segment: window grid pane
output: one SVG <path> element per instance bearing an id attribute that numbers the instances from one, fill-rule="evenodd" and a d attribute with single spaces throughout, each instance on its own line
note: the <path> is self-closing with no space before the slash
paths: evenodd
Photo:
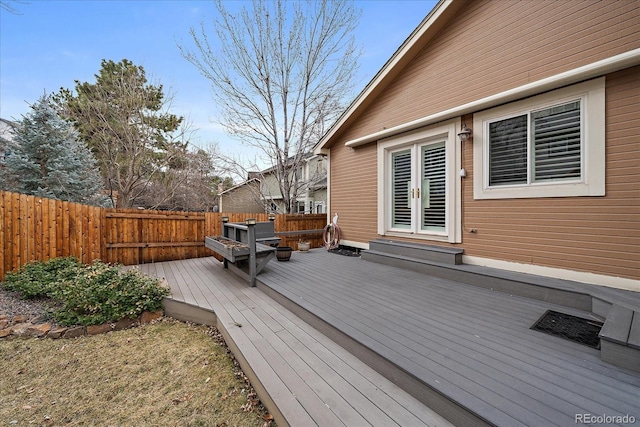
<path id="1" fill-rule="evenodd" d="M 580 101 L 570 103 L 532 113 L 532 135 L 534 150 L 534 181 L 559 180 L 581 178 L 581 124 Z"/>
<path id="2" fill-rule="evenodd" d="M 524 115 L 490 123 L 489 128 L 489 186 L 527 183 L 527 115 Z"/>

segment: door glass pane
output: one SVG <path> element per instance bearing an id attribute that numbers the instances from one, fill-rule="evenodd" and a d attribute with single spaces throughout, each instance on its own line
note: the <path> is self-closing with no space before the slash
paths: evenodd
<path id="1" fill-rule="evenodd" d="M 421 229 L 427 231 L 445 231 L 446 217 L 446 191 L 445 166 L 446 153 L 444 142 L 423 146 L 421 150 L 422 167 L 421 186 Z"/>
<path id="2" fill-rule="evenodd" d="M 403 150 L 392 154 L 392 227 L 397 228 L 405 228 L 407 229 L 411 227 L 411 150 Z"/>

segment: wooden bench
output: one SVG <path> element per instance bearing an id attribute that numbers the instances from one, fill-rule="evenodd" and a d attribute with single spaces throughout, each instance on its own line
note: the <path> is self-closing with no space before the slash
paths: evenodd
<path id="1" fill-rule="evenodd" d="M 229 269 L 229 263 L 236 267 L 236 272 L 242 272 L 248 276 L 250 286 L 254 287 L 256 277 L 271 259 L 275 257 L 276 248 L 281 239 L 274 236 L 274 222 L 257 222 L 249 220 L 244 224 L 240 223 L 228 223 L 223 220 L 223 236 L 205 236 L 205 246 L 223 257 L 224 267 Z"/>
<path id="2" fill-rule="evenodd" d="M 605 323 L 599 334 L 601 341 L 601 360 L 629 369 L 640 372 L 640 312 L 614 304 L 607 315 Z"/>

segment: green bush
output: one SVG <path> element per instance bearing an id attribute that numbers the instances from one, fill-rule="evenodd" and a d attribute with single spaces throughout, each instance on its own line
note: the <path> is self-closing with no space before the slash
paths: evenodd
<path id="1" fill-rule="evenodd" d="M 42 263 L 32 263 L 18 271 L 7 275 L 8 279 L 2 285 L 5 289 L 21 292 L 25 298 L 46 297 L 56 302 L 59 307 L 52 315 L 62 325 L 93 325 L 109 322 L 114 322 L 124 318 L 134 318 L 146 311 L 156 311 L 161 309 L 162 298 L 170 294 L 169 289 L 161 285 L 158 280 L 145 275 L 136 270 L 123 271 L 120 266 L 113 266 L 97 261 L 86 267 L 73 258 L 59 258 Z"/>
<path id="2" fill-rule="evenodd" d="M 5 289 L 21 293 L 22 297 L 26 299 L 43 298 L 52 298 L 54 294 L 59 291 L 59 287 L 63 281 L 70 279 L 78 275 L 83 266 L 76 258 L 70 257 L 64 258 L 54 258 L 45 262 L 39 261 L 31 262 L 22 266 L 17 272 L 8 272 L 2 285 Z"/>

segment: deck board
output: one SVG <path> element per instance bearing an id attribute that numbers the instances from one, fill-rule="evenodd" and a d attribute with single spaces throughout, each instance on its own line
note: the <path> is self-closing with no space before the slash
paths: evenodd
<path id="1" fill-rule="evenodd" d="M 208 309 L 216 313 L 217 325 L 244 369 L 253 373 L 249 376 L 269 410 L 277 414 L 278 425 L 363 426 L 413 425 L 418 426 L 450 425 L 447 421 L 369 367 L 256 288 L 247 287 L 246 282 L 222 268 L 222 264 L 212 257 L 141 265 L 136 267 L 149 274 L 164 277 L 172 287 L 172 299 Z"/>
<path id="2" fill-rule="evenodd" d="M 599 358 L 600 351 L 529 329 L 548 308 L 587 318 L 592 314 L 545 302 L 507 294 L 362 260 L 328 253 L 323 250 L 312 250 L 304 254 L 295 251 L 290 262 L 270 262 L 258 277 L 259 288 L 250 288 L 212 257 L 139 266 L 144 271 L 164 276 L 171 286 L 174 300 L 198 305 L 214 312 L 225 337 L 250 369 L 256 372 L 257 389 L 266 404 L 279 407 L 285 424 L 295 419 L 295 425 L 447 425 L 445 421 L 426 406 L 299 317 L 301 310 L 387 358 L 395 365 L 490 423 L 497 425 L 573 425 L 575 413 L 634 415 L 640 419 L 640 375 L 603 362 Z M 279 303 L 286 301 L 286 307 L 296 306 L 296 314 Z M 274 293 L 282 297 L 273 300 Z"/>
<path id="3" fill-rule="evenodd" d="M 590 314 L 543 302 L 426 276 L 418 273 L 315 250 L 307 254 L 295 254 L 291 261 L 267 266 L 258 280 L 375 351 L 457 400 L 463 401 L 472 410 L 498 425 L 512 425 L 518 422 L 527 425 L 573 423 L 575 413 L 640 413 L 640 375 L 618 369 L 601 361 L 596 350 L 528 329 L 548 309 L 558 309 L 563 312 L 585 316 Z"/>
<path id="4" fill-rule="evenodd" d="M 431 412 L 416 400 L 402 401 L 402 407 L 394 400 L 395 386 L 391 386 L 389 391 L 389 383 L 383 379 L 370 368 L 344 349 L 336 345 L 327 346 L 320 343 L 327 338 L 306 323 L 300 323 L 298 318 L 291 312 L 277 308 L 270 299 L 261 292 L 257 293 L 247 290 L 254 302 L 261 305 L 263 309 L 271 315 L 280 319 L 276 322 L 278 327 L 271 329 L 288 342 L 291 348 L 298 345 L 291 342 L 295 339 L 309 351 L 312 358 L 318 358 L 325 366 L 329 366 L 350 385 L 370 398 L 373 403 L 386 415 L 383 420 L 388 418 L 394 421 L 389 424 L 398 423 L 402 425 L 420 425 L 420 419 L 427 419 Z"/>

